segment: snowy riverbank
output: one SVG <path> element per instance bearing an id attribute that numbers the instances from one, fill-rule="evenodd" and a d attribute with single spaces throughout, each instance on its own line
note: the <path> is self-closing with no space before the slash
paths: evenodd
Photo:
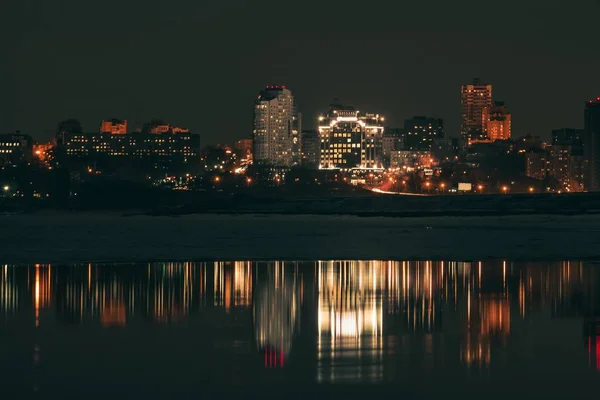
<path id="1" fill-rule="evenodd" d="M 208 214 L 174 217 L 124 216 L 114 213 L 49 213 L 0 217 L 0 264 L 31 263 L 50 263 L 214 260 L 218 259 L 237 260 L 263 259 L 298 260 L 332 259 L 461 260 L 503 259 L 518 260 L 600 259 L 600 215 L 559 216 L 447 217 L 404 218 L 296 215 L 220 215 Z"/>

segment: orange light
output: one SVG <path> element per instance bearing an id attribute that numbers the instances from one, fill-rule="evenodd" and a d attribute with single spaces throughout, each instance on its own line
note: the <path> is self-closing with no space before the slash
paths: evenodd
<path id="1" fill-rule="evenodd" d="M 214 181 L 218 183 L 219 181 L 220 183 L 220 177 L 219 176 L 215 176 Z"/>
<path id="2" fill-rule="evenodd" d="M 530 193 L 533 193 L 534 192 L 534 188 L 533 187 L 529 187 L 529 189 L 528 189 Z"/>
<path id="3" fill-rule="evenodd" d="M 503 186 L 502 189 L 505 193 L 506 192 L 508 191 L 508 187 L 507 186 Z"/>

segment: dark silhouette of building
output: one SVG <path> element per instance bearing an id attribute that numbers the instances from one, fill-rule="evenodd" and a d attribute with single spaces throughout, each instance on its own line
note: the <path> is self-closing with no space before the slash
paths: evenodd
<path id="1" fill-rule="evenodd" d="M 583 148 L 584 156 L 587 161 L 587 176 L 584 177 L 585 185 L 588 191 L 600 191 L 600 96 L 595 101 L 593 100 L 586 103 L 584 115 L 585 118 Z"/>
<path id="2" fill-rule="evenodd" d="M 320 160 L 320 141 L 318 132 L 313 130 L 302 132 L 302 166 L 307 168 L 316 169 L 318 168 Z"/>

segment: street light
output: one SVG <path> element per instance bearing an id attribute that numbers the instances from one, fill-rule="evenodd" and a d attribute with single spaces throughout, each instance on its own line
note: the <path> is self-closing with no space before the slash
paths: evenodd
<path id="1" fill-rule="evenodd" d="M 529 189 L 528 189 L 530 193 L 534 193 L 534 188 L 533 187 L 529 187 Z"/>
<path id="2" fill-rule="evenodd" d="M 508 189 L 508 186 L 503 186 L 502 189 L 503 192 L 506 193 L 507 193 Z"/>
<path id="3" fill-rule="evenodd" d="M 441 186 L 442 192 L 443 193 L 444 193 L 445 187 L 445 183 L 441 183 L 440 188 Z"/>
<path id="4" fill-rule="evenodd" d="M 11 189 L 10 188 L 8 185 L 4 185 L 6 186 L 3 186 L 3 190 L 6 192 L 7 192 Z"/>

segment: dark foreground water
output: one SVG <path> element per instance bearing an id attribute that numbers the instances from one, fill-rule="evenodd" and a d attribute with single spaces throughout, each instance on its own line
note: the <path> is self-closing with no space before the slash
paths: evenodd
<path id="1" fill-rule="evenodd" d="M 254 391 L 243 390 L 244 395 L 264 394 L 288 397 L 305 391 L 324 394 L 353 393 L 363 390 L 412 397 L 439 398 L 457 393 L 489 398 L 508 394 L 575 397 L 600 393 L 600 265 L 580 262 L 534 263 L 489 262 L 475 263 L 439 262 L 323 261 L 315 262 L 263 262 L 157 263 L 139 265 L 1 266 L 0 275 L 0 394 L 31 396 L 69 394 L 88 398 L 97 396 L 163 398 L 189 394 L 198 399 L 209 393 L 219 396 L 240 388 L 235 385 L 258 385 Z M 334 386 L 326 384 L 377 384 L 377 386 Z"/>

